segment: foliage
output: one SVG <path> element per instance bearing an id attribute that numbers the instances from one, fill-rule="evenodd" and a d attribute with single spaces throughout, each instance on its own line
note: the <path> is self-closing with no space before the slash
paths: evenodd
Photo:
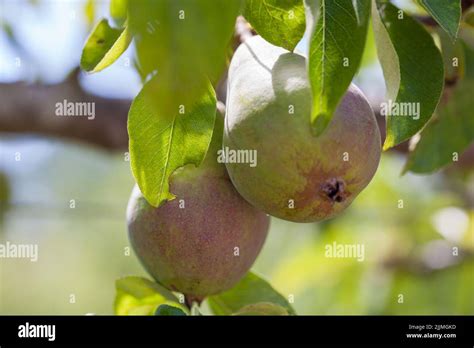
<path id="1" fill-rule="evenodd" d="M 419 115 L 411 114 L 404 116 L 387 116 L 387 135 L 384 146 L 385 150 L 406 140 L 417 133 L 431 117 L 438 103 L 443 87 L 443 64 L 441 56 L 430 35 L 420 24 L 389 3 L 379 3 L 373 2 L 373 23 L 379 58 L 382 65 L 387 86 L 388 101 L 395 101 L 400 105 L 404 103 L 414 103 L 419 105 Z M 408 35 L 411 40 L 405 40 Z"/>
<path id="2" fill-rule="evenodd" d="M 256 274 L 249 272 L 241 281 L 230 290 L 220 294 L 209 297 L 209 304 L 215 315 L 229 315 L 231 314 L 249 310 L 249 305 L 253 305 L 264 302 L 274 304 L 279 306 L 291 314 L 295 314 L 294 310 L 284 297 L 274 290 L 272 286 Z M 278 310 L 277 306 L 273 310 Z"/>
<path id="3" fill-rule="evenodd" d="M 344 214 L 325 223 L 311 224 L 298 224 L 272 219 L 270 232 L 263 250 L 253 268 L 286 298 L 294 294 L 292 306 L 299 315 L 376 314 L 380 315 L 426 313 L 457 315 L 474 313 L 472 266 L 467 267 L 466 261 L 422 276 L 400 266 L 411 256 L 420 258 L 423 254 L 415 249 L 436 240 L 446 241 L 434 222 L 443 211 L 456 210 L 461 216 L 455 215 L 443 226 L 449 231 L 463 233 L 459 246 L 470 253 L 474 252 L 474 212 L 461 200 L 472 181 L 461 182 L 446 173 L 436 173 L 426 176 L 407 174 L 399 178 L 405 157 L 390 150 L 382 159 L 378 172 L 371 183 Z M 101 315 L 113 315 L 114 280 L 125 275 L 138 275 L 147 278 L 142 266 L 133 253 L 124 255 L 124 250 L 129 244 L 124 218 L 125 202 L 134 183 L 122 153 L 109 153 L 67 142 L 52 142 L 38 139 L 22 150 L 24 158 L 43 158 L 29 169 L 37 174 L 34 181 L 28 174 L 6 168 L 14 203 L 7 212 L 0 228 L 0 240 L 24 244 L 29 230 L 41 243 L 40 259 L 35 263 L 19 259 L 4 259 L 2 263 L 2 298 L 0 302 L 0 312 L 11 314 L 44 314 L 81 315 L 92 312 Z M 332 259 L 324 257 L 325 246 L 334 243 L 364 243 L 367 257 L 363 263 L 353 259 Z M 75 209 L 58 207 L 57 202 L 68 202 L 73 191 L 79 203 Z M 200 307 L 203 316 L 213 314 L 205 300 Z M 16 140 L 0 143 L 7 149 L 18 145 Z M 396 295 L 405 293 L 405 304 L 398 304 Z M 30 192 L 42 192 L 41 201 L 33 199 Z M 78 302 L 70 304 L 67 298 L 73 291 Z M 397 209 L 398 199 L 404 199 L 405 208 Z M 384 260 L 400 260 L 388 268 Z M 25 297 L 26 287 L 34 290 L 34 294 Z M 30 206 L 18 205 L 19 201 L 30 202 Z M 50 286 L 60 281 L 61 286 Z M 176 306 L 174 301 L 168 305 Z"/>
<path id="4" fill-rule="evenodd" d="M 127 28 L 117 29 L 110 27 L 106 19 L 100 21 L 92 32 L 85 45 L 81 59 L 81 68 L 86 71 L 92 73 L 101 71 L 112 64 L 128 47 L 132 38 Z"/>
<path id="5" fill-rule="evenodd" d="M 111 65 L 127 48 L 133 38 L 136 49 L 138 72 L 146 82 L 130 108 L 128 127 L 132 172 L 147 200 L 155 206 L 175 197 L 169 190 L 168 180 L 176 169 L 187 164 L 199 165 L 205 156 L 212 136 L 217 100 L 215 89 L 225 68 L 236 17 L 241 14 L 266 41 L 293 51 L 307 29 L 307 37 L 302 38 L 309 48 L 308 61 L 308 75 L 312 90 L 312 111 L 308 121 L 317 136 L 324 132 L 349 85 L 361 65 L 367 38 L 373 37 L 387 88 L 387 102 L 419 105 L 419 113 L 399 117 L 387 114 L 385 151 L 412 138 L 411 152 L 403 170 L 418 173 L 432 173 L 451 162 L 474 140 L 474 125 L 472 116 L 473 64 L 472 41 L 459 33 L 461 27 L 468 25 L 472 18 L 466 15 L 462 24 L 461 0 L 418 0 L 420 4 L 439 25 L 446 34 L 429 29 L 415 18 L 386 0 L 203 0 L 197 1 L 175 0 L 148 0 L 126 1 L 113 0 L 110 7 L 110 14 L 118 28 L 112 28 L 105 18 L 98 23 L 85 44 L 80 65 L 87 72 L 97 72 Z M 265 281 L 250 272 L 242 281 L 229 291 L 210 297 L 207 302 L 214 314 L 252 314 L 257 313 L 296 314 L 290 304 Z M 175 297 L 163 295 L 159 284 L 136 277 L 117 281 L 116 314 L 180 315 L 188 313 L 188 309 L 181 310 Z M 328 262 L 313 254 L 315 246 L 309 246 L 296 256 L 284 275 L 306 264 Z M 341 280 L 350 289 L 361 275 L 356 268 L 342 266 L 348 276 Z M 395 274 L 393 283 L 399 288 L 404 288 L 407 276 Z M 460 68 L 452 64 L 453 58 L 460 58 Z M 292 282 L 298 284 L 297 274 L 293 274 Z M 444 85 L 446 81 L 455 83 L 454 87 Z M 330 294 L 347 298 L 348 294 Z M 393 308 L 387 311 L 398 312 Z"/>
<path id="6" fill-rule="evenodd" d="M 235 315 L 245 316 L 252 315 L 288 315 L 288 311 L 283 307 L 273 303 L 263 302 L 259 302 L 259 303 L 247 305 L 241 308 Z"/>
<path id="7" fill-rule="evenodd" d="M 472 94 L 474 90 L 474 81 L 468 80 L 460 83 L 455 89 L 450 97 L 449 101 L 439 109 L 436 116 L 430 122 L 425 129 L 421 138 L 417 144 L 415 149 L 410 155 L 405 167 L 405 171 L 409 170 L 418 173 L 427 173 L 435 171 L 449 163 L 457 160 L 464 149 L 471 143 L 474 138 L 474 117 L 464 110 L 474 110 L 474 100 Z"/>
<path id="8" fill-rule="evenodd" d="M 458 33 L 460 18 L 461 20 L 461 4 L 459 0 L 446 0 L 442 2 L 435 0 L 419 0 L 420 3 L 450 36 L 454 42 L 456 38 Z"/>
<path id="9" fill-rule="evenodd" d="M 282 315 L 295 314 L 294 310 L 284 297 L 277 292 L 264 280 L 255 274 L 250 272 L 231 290 L 208 298 L 209 304 L 215 315 L 256 315 Z M 158 284 L 147 279 L 138 277 L 127 277 L 116 281 L 115 314 L 120 315 L 187 315 L 188 310 L 184 308 L 174 295 Z M 199 310 L 194 305 L 191 309 L 191 315 L 200 315 Z"/>
<path id="10" fill-rule="evenodd" d="M 472 91 L 474 91 L 474 50 L 465 44 L 459 43 L 454 44 L 446 40 L 442 40 L 445 65 L 450 66 L 450 70 L 445 71 L 445 80 L 460 80 L 451 90 L 447 90 L 449 98 L 438 106 L 434 116 L 427 125 L 417 142 L 416 146 L 410 154 L 404 169 L 405 172 L 409 170 L 416 173 L 428 173 L 436 171 L 450 163 L 458 161 L 460 155 L 474 139 L 474 119 L 469 111 L 474 108 L 474 101 L 472 97 Z M 452 66 L 453 59 L 458 59 L 459 65 L 455 67 Z"/>
<path id="11" fill-rule="evenodd" d="M 169 191 L 168 179 L 174 170 L 186 164 L 192 163 L 198 166 L 204 158 L 211 140 L 216 112 L 216 99 L 213 88 L 209 85 L 207 90 L 197 102 L 188 109 L 184 109 L 182 114 L 177 114 L 170 117 L 159 113 L 147 103 L 145 95 L 151 86 L 160 84 L 162 89 L 166 88 L 162 81 L 155 77 L 145 85 L 143 89 L 133 102 L 129 112 L 128 127 L 130 142 L 131 163 L 132 171 L 144 196 L 152 206 L 157 206 L 164 201 L 174 197 Z"/>
<path id="12" fill-rule="evenodd" d="M 274 45 L 283 47 L 292 52 L 303 36 L 305 29 L 305 11 L 302 0 L 246 0 L 243 15 L 257 32 L 260 35 L 266 40 Z"/>
<path id="13" fill-rule="evenodd" d="M 160 316 L 185 316 L 187 315 L 182 309 L 172 306 L 164 304 L 161 304 L 157 309 L 155 313 L 155 315 Z"/>
<path id="14" fill-rule="evenodd" d="M 152 73 L 158 75 L 147 83 L 138 97 L 156 117 L 174 119 L 180 109 L 192 110 L 193 105 L 210 90 L 209 82 L 215 86 L 223 68 L 235 18 L 240 11 L 262 37 L 274 44 L 292 50 L 303 34 L 305 22 L 309 33 L 309 73 L 313 94 L 313 106 L 311 120 L 317 135 L 325 129 L 342 96 L 358 68 L 363 54 L 369 20 L 372 17 L 378 55 L 384 71 L 388 93 L 388 101 L 399 103 L 419 103 L 420 115 L 409 117 L 387 117 L 387 137 L 383 149 L 392 147 L 410 138 L 422 130 L 433 114 L 440 98 L 443 86 L 443 60 L 430 34 L 408 14 L 384 0 L 344 1 L 309 0 L 261 1 L 217 1 L 203 0 L 198 3 L 165 0 L 161 1 L 140 0 L 132 5 L 123 0 L 115 0 L 110 5 L 111 16 L 121 29 L 111 28 L 105 19 L 100 22 L 87 41 L 83 51 L 82 67 L 89 72 L 96 72 L 111 64 L 127 47 L 132 36 L 136 42 L 139 72 L 144 77 Z M 164 160 L 159 156 L 141 161 L 132 161 L 133 172 L 147 199 L 154 205 L 174 196 L 166 190 L 170 173 L 179 166 L 191 163 L 198 164 L 207 151 L 209 135 L 196 140 L 195 131 L 183 134 L 180 141 L 200 145 L 181 149 L 180 160 L 174 159 L 172 151 Z M 452 0 L 442 5 L 434 1 L 422 0 L 421 4 L 454 40 L 457 35 L 460 19 L 460 0 Z M 153 119 L 140 112 L 131 112 L 134 121 L 129 124 L 131 143 L 135 145 L 130 150 L 132 158 L 138 159 L 151 147 L 158 148 L 163 137 L 147 137 L 154 140 L 142 141 L 141 130 L 133 128 L 139 123 L 144 128 Z M 213 111 L 209 108 L 199 116 L 208 121 L 194 124 L 207 134 L 212 131 Z M 433 171 L 443 164 L 432 162 Z M 156 175 L 161 181 L 156 189 Z M 192 55 L 194 64 L 187 62 Z"/>
<path id="15" fill-rule="evenodd" d="M 178 302 L 175 296 L 167 290 L 158 284 L 144 278 L 136 277 L 125 277 L 116 281 L 116 296 L 114 308 L 117 315 L 151 315 L 155 312 L 157 307 L 164 304 Z"/>
<path id="16" fill-rule="evenodd" d="M 312 33 L 309 46 L 309 78 L 311 83 L 313 98 L 313 103 L 311 119 L 316 135 L 322 134 L 331 120 L 334 112 L 352 80 L 359 66 L 362 56 L 366 39 L 370 8 L 370 0 L 364 0 L 353 2 L 351 0 L 335 1 L 320 0 L 322 1 L 307 1 L 312 20 L 308 22 Z"/>
<path id="17" fill-rule="evenodd" d="M 154 87 L 149 88 L 149 92 L 145 96 L 158 114 L 171 116 L 177 113 L 182 104 L 188 109 L 208 90 L 208 79 L 215 84 L 219 78 L 225 63 L 226 54 L 233 32 L 235 20 L 241 6 L 241 0 L 202 0 L 198 1 L 176 0 L 140 0 L 130 2 L 128 8 L 130 29 L 134 36 L 137 49 L 137 55 L 142 74 L 147 75 L 157 73 L 159 83 Z M 192 64 L 189 63 L 192 56 Z"/>

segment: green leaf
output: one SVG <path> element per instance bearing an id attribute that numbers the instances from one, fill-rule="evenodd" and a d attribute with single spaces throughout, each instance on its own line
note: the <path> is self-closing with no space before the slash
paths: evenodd
<path id="1" fill-rule="evenodd" d="M 333 114 L 351 82 L 360 64 L 367 35 L 368 20 L 370 16 L 370 0 L 361 0 L 357 1 L 347 0 L 322 0 L 318 1 L 307 1 L 308 18 L 307 23 L 312 33 L 310 40 L 309 57 L 309 77 L 312 89 L 313 100 L 311 122 L 316 135 L 321 134 L 332 119 Z"/>
<path id="2" fill-rule="evenodd" d="M 116 280 L 116 294 L 114 306 L 115 315 L 153 315 L 158 305 L 169 303 L 171 304 L 178 303 L 178 299 L 169 291 L 160 285 L 145 278 L 131 276 Z"/>
<path id="3" fill-rule="evenodd" d="M 461 0 L 419 0 L 419 2 L 423 7 L 438 23 L 450 36 L 453 41 L 457 38 L 462 12 L 461 9 Z"/>
<path id="4" fill-rule="evenodd" d="M 256 316 L 267 315 L 280 316 L 289 315 L 288 311 L 283 307 L 279 305 L 273 303 L 265 302 L 258 302 L 260 303 L 252 304 L 248 305 L 241 308 L 235 315 L 244 316 L 252 316 L 252 315 Z"/>
<path id="5" fill-rule="evenodd" d="M 167 85 L 156 76 L 146 84 L 142 90 L 134 100 L 130 108 L 128 122 L 129 144 L 132 172 L 142 193 L 149 203 L 156 207 L 165 201 L 175 197 L 169 190 L 169 177 L 178 168 L 191 163 L 198 166 L 204 159 L 211 140 L 216 112 L 216 97 L 213 87 L 208 83 L 207 89 L 197 102 L 189 108 L 182 108 L 183 114 L 168 115 L 148 103 L 149 99 L 145 97 L 149 88 L 166 89 Z M 157 102 L 161 100 L 158 95 Z"/>
<path id="6" fill-rule="evenodd" d="M 83 49 L 80 65 L 83 70 L 92 73 L 100 71 L 114 63 L 119 57 L 128 47 L 132 39 L 132 37 L 127 28 L 117 29 L 110 27 L 106 19 L 102 19 L 93 30 L 87 40 Z"/>
<path id="7" fill-rule="evenodd" d="M 303 0 L 245 0 L 244 16 L 258 34 L 266 40 L 274 45 L 282 47 L 292 52 L 303 36 L 306 27 L 305 20 L 305 10 L 303 4 Z"/>
<path id="8" fill-rule="evenodd" d="M 172 114 L 182 105 L 192 104 L 206 92 L 209 80 L 216 84 L 225 67 L 227 51 L 232 39 L 236 18 L 241 9 L 242 0 L 201 0 L 197 1 L 181 0 L 136 0 L 129 2 L 128 10 L 130 31 L 134 34 L 139 64 L 143 74 L 157 73 L 161 82 L 161 86 L 167 86 L 160 91 L 161 96 L 159 110 L 167 114 Z M 153 104 L 156 97 L 153 93 L 148 97 Z"/>
<path id="9" fill-rule="evenodd" d="M 394 146 L 408 139 L 422 129 L 435 110 L 442 92 L 444 80 L 444 73 L 442 57 L 431 36 L 419 23 L 388 2 L 379 3 L 374 0 L 372 8 L 373 25 L 379 59 L 383 69 L 389 102 L 399 106 L 406 106 L 419 107 L 419 115 L 399 116 L 387 116 L 387 134 L 384 145 L 384 150 Z"/>
<path id="10" fill-rule="evenodd" d="M 474 139 L 474 116 L 473 118 L 474 102 L 473 94 L 474 88 L 474 81 L 466 79 L 459 83 L 455 88 L 446 105 L 440 105 L 434 118 L 431 120 L 423 131 L 414 151 L 409 156 L 403 172 L 410 171 L 417 173 L 430 173 L 439 169 L 448 164 L 452 164 L 455 153 L 459 157 Z"/>
<path id="11" fill-rule="evenodd" d="M 249 272 L 240 282 L 231 289 L 218 295 L 211 296 L 208 298 L 208 302 L 215 315 L 230 315 L 239 312 L 243 307 L 261 302 L 273 303 L 282 307 L 290 314 L 295 314 L 294 310 L 285 298 L 280 294 L 266 281 L 257 275 L 251 272 Z"/>
<path id="12" fill-rule="evenodd" d="M 377 62 L 377 53 L 374 35 L 372 24 L 369 22 L 366 42 L 363 55 L 361 61 L 360 65 L 360 69 L 366 68 L 372 65 Z M 359 69 L 359 73 L 361 73 L 360 71 Z"/>
<path id="13" fill-rule="evenodd" d="M 167 305 L 165 304 L 161 304 L 157 309 L 155 313 L 156 316 L 187 316 L 187 314 L 181 309 L 174 306 Z"/>
<path id="14" fill-rule="evenodd" d="M 447 33 L 441 28 L 437 28 L 436 31 L 438 35 L 440 43 L 444 66 L 444 70 L 445 76 L 444 78 L 446 82 L 454 83 L 455 81 L 463 76 L 464 69 L 463 54 L 463 48 L 462 41 L 458 40 L 455 42 L 452 41 Z M 452 64 L 454 63 L 453 59 L 457 59 L 457 64 Z"/>
<path id="15" fill-rule="evenodd" d="M 439 169 L 448 164 L 453 163 L 454 153 L 459 156 L 469 145 L 474 139 L 474 119 L 471 112 L 474 108 L 474 100 L 471 93 L 474 89 L 474 82 L 467 80 L 462 82 L 456 87 L 447 104 L 441 107 L 436 116 L 427 126 L 423 131 L 414 151 L 410 153 L 404 172 L 409 171 L 420 173 L 430 173 Z"/>
<path id="16" fill-rule="evenodd" d="M 122 27 L 126 21 L 127 17 L 127 0 L 111 0 L 109 10 L 110 10 L 110 14 L 112 18 L 117 26 Z"/>

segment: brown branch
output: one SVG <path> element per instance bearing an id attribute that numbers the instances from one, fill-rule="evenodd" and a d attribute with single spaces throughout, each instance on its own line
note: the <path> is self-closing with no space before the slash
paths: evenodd
<path id="1" fill-rule="evenodd" d="M 236 21 L 235 27 L 234 44 L 233 46 L 234 50 L 237 49 L 238 46 L 243 43 L 248 39 L 255 35 L 256 35 L 256 33 L 247 21 L 246 21 L 244 17 L 240 16 L 239 16 Z"/>
<path id="2" fill-rule="evenodd" d="M 474 6 L 474 0 L 462 0 L 461 3 L 462 12 L 464 13 L 465 12 L 472 6 Z"/>
<path id="3" fill-rule="evenodd" d="M 29 134 L 33 133 L 85 142 L 109 150 L 126 150 L 128 146 L 128 139 L 126 122 L 131 100 L 112 99 L 95 96 L 84 91 L 78 83 L 77 70 L 63 82 L 55 85 L 29 84 L 23 82 L 0 84 L 0 132 Z M 56 116 L 56 103 L 63 103 L 64 99 L 68 102 L 82 102 L 94 103 L 95 111 L 95 118 L 91 120 L 84 116 Z"/>
<path id="4" fill-rule="evenodd" d="M 248 22 L 241 16 L 239 16 L 236 21 L 235 25 L 234 36 L 231 43 L 232 50 L 233 52 L 243 43 L 248 39 L 256 34 Z M 225 104 L 227 96 L 227 79 L 228 71 L 227 67 L 224 72 L 219 82 L 216 87 L 216 92 L 218 100 Z"/>
<path id="5" fill-rule="evenodd" d="M 434 19 L 430 16 L 422 16 L 416 15 L 418 16 L 414 16 L 414 18 L 423 24 L 429 27 L 433 27 L 434 28 L 438 26 L 438 24 L 435 19 Z"/>
<path id="6" fill-rule="evenodd" d="M 23 82 L 0 84 L 0 133 L 33 134 L 38 134 L 87 143 L 108 150 L 126 150 L 128 146 L 128 137 L 126 125 L 128 112 L 131 101 L 127 100 L 98 97 L 84 91 L 78 82 L 79 69 L 75 69 L 64 82 L 54 85 L 28 84 Z M 95 109 L 95 118 L 91 120 L 84 116 L 80 117 L 72 116 L 56 116 L 56 103 L 61 103 L 65 100 L 69 102 L 94 103 Z M 231 47 L 235 50 L 238 46 L 255 33 L 243 17 L 239 17 L 236 22 L 235 33 Z M 226 101 L 227 78 L 226 71 L 217 87 L 218 99 L 222 102 Z"/>

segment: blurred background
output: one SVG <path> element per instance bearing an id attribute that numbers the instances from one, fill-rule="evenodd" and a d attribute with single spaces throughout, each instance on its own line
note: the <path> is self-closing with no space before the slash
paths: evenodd
<path id="1" fill-rule="evenodd" d="M 127 275 L 146 275 L 129 246 L 125 220 L 125 208 L 134 183 L 128 160 L 125 122 L 130 102 L 140 89 L 141 82 L 133 66 L 133 45 L 110 67 L 99 74 L 87 75 L 78 70 L 82 46 L 93 25 L 101 18 L 108 17 L 108 1 L 66 0 L 0 0 L 0 244 L 38 244 L 39 260 L 33 263 L 28 259 L 0 258 L 0 314 L 112 314 L 116 278 Z M 457 163 L 431 175 L 401 174 L 406 158 L 407 144 L 384 153 L 377 173 L 370 185 L 340 217 L 326 222 L 315 224 L 299 224 L 273 219 L 268 240 L 253 269 L 266 278 L 282 295 L 294 298 L 293 305 L 298 314 L 474 314 L 474 152 L 471 147 Z M 373 38 L 369 36 L 362 67 L 355 81 L 374 105 L 380 104 L 385 94 L 383 75 L 377 61 Z M 96 103 L 96 119 L 51 117 L 55 104 L 64 100 L 75 101 L 91 100 Z M 364 244 L 365 257 L 362 263 L 355 258 L 325 258 L 325 245 L 340 244 Z M 407 1 L 397 1 L 401 7 L 410 7 Z M 302 53 L 307 49 L 303 43 L 298 48 Z"/>

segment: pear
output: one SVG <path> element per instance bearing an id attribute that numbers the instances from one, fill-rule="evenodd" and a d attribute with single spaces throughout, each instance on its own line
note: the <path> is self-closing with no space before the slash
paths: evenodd
<path id="1" fill-rule="evenodd" d="M 338 106 L 329 125 L 321 135 L 315 137 L 310 121 L 312 98 L 305 57 L 268 43 L 258 35 L 248 40 L 237 49 L 229 66 L 228 90 L 224 131 L 224 148 L 229 155 L 226 159 L 226 166 L 232 181 L 238 192 L 252 205 L 275 217 L 296 222 L 313 222 L 331 218 L 342 212 L 368 184 L 374 175 L 379 163 L 381 151 L 381 137 L 374 114 L 364 95 L 355 85 L 351 85 Z M 245 163 L 246 151 L 255 151 L 256 163 Z"/>
<path id="2" fill-rule="evenodd" d="M 222 146 L 223 118 L 217 114 L 215 129 L 208 153 L 202 164 L 198 167 L 191 165 L 180 168 L 173 173 L 170 180 L 170 190 L 177 197 L 173 200 L 168 201 L 156 208 L 150 205 L 143 196 L 138 186 L 134 188 L 127 207 L 127 218 L 130 241 L 134 250 L 142 264 L 155 280 L 170 290 L 179 292 L 184 294 L 188 303 L 195 301 L 200 302 L 206 297 L 230 289 L 247 273 L 258 255 L 266 238 L 269 226 L 269 217 L 246 202 L 234 188 L 227 174 L 224 164 L 217 162 L 217 152 Z"/>

